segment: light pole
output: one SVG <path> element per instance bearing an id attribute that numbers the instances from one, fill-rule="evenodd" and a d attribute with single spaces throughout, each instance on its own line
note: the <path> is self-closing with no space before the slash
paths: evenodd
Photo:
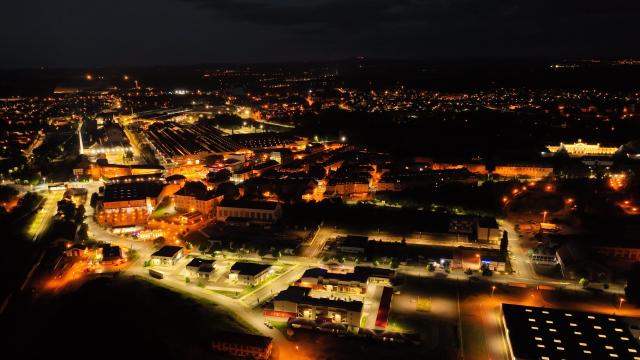
<path id="1" fill-rule="evenodd" d="M 618 305 L 619 312 L 621 309 L 622 305 L 625 300 L 626 299 L 621 297 L 619 300 L 619 307 Z"/>
<path id="2" fill-rule="evenodd" d="M 491 293 L 491 297 L 493 297 L 495 289 L 496 289 L 496 287 L 494 284 L 491 289 L 492 289 Z"/>
<path id="3" fill-rule="evenodd" d="M 546 211 L 547 210 L 543 211 L 543 221 L 541 222 L 546 223 L 546 217 L 548 212 Z"/>

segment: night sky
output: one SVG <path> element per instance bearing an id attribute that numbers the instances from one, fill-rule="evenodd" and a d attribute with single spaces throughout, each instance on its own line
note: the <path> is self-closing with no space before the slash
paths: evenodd
<path id="1" fill-rule="evenodd" d="M 640 56 L 638 17 L 640 13 L 640 1 L 632 0 L 284 0 L 6 0 L 0 6 L 0 68 L 47 67 L 78 67 L 158 65 L 179 65 L 224 62 L 254 62 L 344 59 L 352 57 L 420 59 L 636 57 Z"/>

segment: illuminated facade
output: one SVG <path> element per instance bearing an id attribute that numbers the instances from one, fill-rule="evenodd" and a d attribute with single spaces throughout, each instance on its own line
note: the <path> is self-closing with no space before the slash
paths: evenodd
<path id="1" fill-rule="evenodd" d="M 264 315 L 269 317 L 305 319 L 319 323 L 326 323 L 339 324 L 348 327 L 360 327 L 362 316 L 363 303 L 359 301 L 350 301 L 334 300 L 326 298 L 316 298 L 309 296 L 311 289 L 309 288 L 294 286 L 288 286 L 290 287 L 280 293 L 273 299 L 273 310 L 265 310 Z"/>
<path id="2" fill-rule="evenodd" d="M 118 183 L 106 185 L 103 201 L 99 203 L 96 209 L 96 221 L 103 226 L 120 227 L 142 225 L 146 224 L 149 216 L 155 207 L 163 185 L 159 182 L 135 182 L 133 183 Z"/>
<path id="3" fill-rule="evenodd" d="M 571 144 L 566 144 L 562 143 L 558 146 L 547 146 L 548 150 L 553 154 L 563 149 L 568 153 L 570 157 L 597 156 L 604 156 L 609 157 L 614 155 L 619 149 L 615 147 L 602 147 L 599 143 L 595 144 L 591 144 L 585 143 L 579 138 L 578 142 Z"/>

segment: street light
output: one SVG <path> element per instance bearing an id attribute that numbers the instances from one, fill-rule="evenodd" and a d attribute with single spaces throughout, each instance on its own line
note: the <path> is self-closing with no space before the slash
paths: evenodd
<path id="1" fill-rule="evenodd" d="M 492 289 L 491 293 L 491 297 L 493 297 L 495 289 L 496 289 L 496 287 L 494 284 L 491 289 Z"/>
<path id="2" fill-rule="evenodd" d="M 543 211 L 543 221 L 541 222 L 546 223 L 546 218 L 548 211 L 544 210 L 546 211 Z"/>
<path id="3" fill-rule="evenodd" d="M 619 299 L 619 312 L 621 309 L 622 305 L 625 300 L 626 302 L 625 298 L 620 297 L 622 298 Z"/>

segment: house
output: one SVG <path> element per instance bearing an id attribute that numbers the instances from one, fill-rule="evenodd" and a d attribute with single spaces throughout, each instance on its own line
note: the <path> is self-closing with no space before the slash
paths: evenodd
<path id="1" fill-rule="evenodd" d="M 494 244 L 499 244 L 503 234 L 502 233 L 495 218 L 491 217 L 481 217 L 477 219 L 476 228 L 477 242 L 482 242 Z"/>
<path id="2" fill-rule="evenodd" d="M 167 265 L 165 266 L 174 265 L 183 255 L 183 247 L 179 246 L 163 246 L 163 247 L 151 255 L 151 261 L 152 265 Z"/>
<path id="3" fill-rule="evenodd" d="M 229 200 L 225 199 L 220 202 L 216 209 L 216 219 L 225 222 L 229 217 L 238 218 L 244 218 L 253 223 L 264 224 L 271 224 L 282 218 L 282 209 L 281 204 L 277 202 L 263 201 Z"/>
<path id="4" fill-rule="evenodd" d="M 96 220 L 99 224 L 104 226 L 119 227 L 142 225 L 146 224 L 149 216 L 157 204 L 158 198 L 163 188 L 163 183 L 156 181 L 146 181 L 142 182 L 135 182 L 113 183 L 105 185 L 105 193 L 103 199 L 98 205 L 96 209 Z"/>
<path id="5" fill-rule="evenodd" d="M 224 332 L 218 332 L 214 334 L 212 342 L 212 348 L 214 352 L 227 354 L 236 357 L 246 357 L 259 360 L 265 360 L 270 359 L 273 349 L 273 343 L 272 338 L 256 335 L 240 333 Z"/>
<path id="6" fill-rule="evenodd" d="M 263 281 L 270 273 L 271 265 L 265 264 L 254 263 L 246 262 L 236 262 L 231 268 L 228 276 L 229 280 L 233 281 L 237 281 L 238 283 L 255 286 Z"/>
<path id="7" fill-rule="evenodd" d="M 102 258 L 102 263 L 107 264 L 118 264 L 124 262 L 124 257 L 121 248 L 118 246 L 111 246 L 110 244 L 100 245 L 99 252 Z"/>
<path id="8" fill-rule="evenodd" d="M 306 270 L 302 276 L 296 283 L 297 286 L 307 287 L 324 291 L 330 291 L 361 294 L 366 293 L 369 284 L 389 286 L 396 273 L 392 270 L 382 269 L 372 267 L 356 266 L 353 272 L 349 273 L 333 273 L 321 268 L 313 268 Z"/>
<path id="9" fill-rule="evenodd" d="M 215 264 L 215 260 L 194 258 L 186 265 L 186 269 L 189 276 L 196 278 L 206 279 L 208 280 L 215 269 L 214 262 Z"/>
<path id="10" fill-rule="evenodd" d="M 359 301 L 351 301 L 335 300 L 327 298 L 317 298 L 309 296 L 311 289 L 309 288 L 294 286 L 289 286 L 287 289 L 279 293 L 273 300 L 273 309 L 268 309 L 264 311 L 265 316 L 281 318 L 292 318 L 313 321 L 318 325 L 328 323 L 342 325 L 347 328 L 352 327 L 360 327 L 362 315 L 363 303 Z"/>
<path id="11" fill-rule="evenodd" d="M 65 255 L 69 257 L 82 257 L 87 255 L 88 253 L 88 247 L 85 245 L 77 243 L 75 243 L 67 248 L 65 251 Z"/>
<path id="12" fill-rule="evenodd" d="M 207 217 L 211 216 L 215 210 L 215 206 L 222 202 L 223 196 L 218 194 L 214 191 L 210 191 L 202 182 L 186 182 L 182 188 L 174 194 L 175 202 L 175 206 L 177 210 L 191 213 L 197 211 Z"/>
<path id="13" fill-rule="evenodd" d="M 338 244 L 338 248 L 342 253 L 355 254 L 363 254 L 367 248 L 368 242 L 368 237 L 364 236 L 348 235 L 341 240 L 339 246 Z"/>

